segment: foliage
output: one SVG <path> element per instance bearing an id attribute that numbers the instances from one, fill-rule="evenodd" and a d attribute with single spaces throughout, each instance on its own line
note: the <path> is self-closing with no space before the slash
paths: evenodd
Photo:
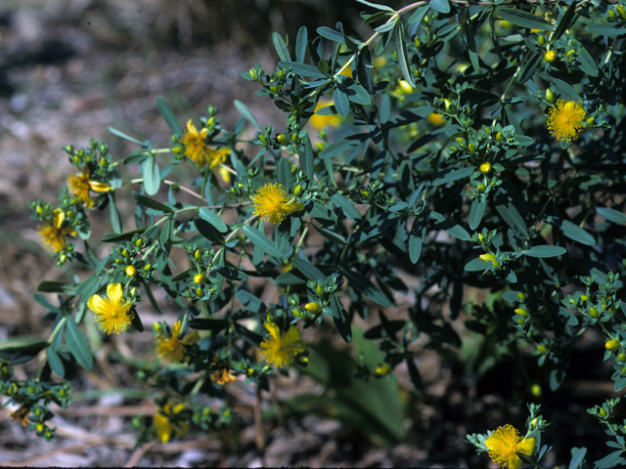
<path id="1" fill-rule="evenodd" d="M 175 326 L 155 323 L 156 340 L 173 350 L 164 357 L 179 363 L 144 366 L 140 376 L 162 392 L 154 425 L 143 425 L 140 442 L 185 434 L 189 425 L 207 428 L 230 422 L 231 409 L 192 409 L 202 394 L 225 399 L 228 383 L 241 374 L 250 385 L 267 390 L 274 364 L 304 367 L 312 360 L 310 374 L 333 390 L 340 387 L 323 370 L 332 353 L 311 344 L 312 355 L 301 343 L 299 329 L 330 324 L 347 343 L 353 341 L 353 317 L 378 319 L 362 337 L 377 341 L 384 358 L 381 364 L 345 363 L 337 368 L 364 381 L 345 389 L 365 389 L 370 376 L 388 380 L 393 369 L 404 362 L 417 392 L 422 388 L 412 344 L 423 335 L 439 348 L 460 347 L 462 340 L 451 324 L 463 316 L 466 327 L 516 360 L 529 353 L 535 356 L 551 389 L 557 390 L 567 374 L 569 352 L 585 330 L 593 327 L 607 336 L 605 359 L 615 363 L 615 391 L 626 388 L 626 303 L 622 302 L 625 252 L 624 120 L 626 21 L 625 6 L 597 1 L 517 2 L 418 1 L 397 10 L 361 0 L 364 23 L 374 28 L 368 39 L 347 33 L 342 24 L 319 28 L 314 38 L 302 27 L 293 43 L 276 33 L 271 37 L 280 61 L 269 73 L 257 65 L 242 75 L 287 116 L 283 128 L 262 127 L 243 101 L 234 102 L 242 117 L 231 130 L 222 126 L 216 109 L 209 105 L 197 128 L 190 119 L 185 132 L 164 98 L 156 104 L 172 133 L 170 147 L 161 149 L 111 128 L 112 133 L 139 146 L 123 159 L 113 159 L 106 144 L 93 141 L 88 148 L 63 148 L 78 172 L 56 206 L 38 201 L 31 204 L 60 268 L 72 262 L 90 273 L 71 282 L 41 282 L 39 291 L 59 294 L 58 306 L 35 294 L 54 324 L 48 341 L 29 341 L 0 349 L 2 360 L 20 364 L 46 349 L 37 383 L 47 387 L 51 373 L 70 380 L 77 364 L 91 370 L 93 348 L 79 327 L 88 317 L 88 304 L 99 304 L 97 313 L 112 318 L 124 310 L 126 333 L 142 332 L 141 302 L 146 299 L 157 312 L 165 308 L 180 312 Z M 610 421 L 616 400 L 589 411 L 607 425 L 616 451 L 595 464 L 604 468 L 623 462 L 625 423 Z M 112 246 L 109 254 L 100 258 L 92 247 L 89 213 L 94 210 L 109 211 L 112 231 L 102 241 Z M 398 270 L 418 277 L 414 305 L 389 319 L 398 294 L 409 291 Z M 532 405 L 526 438 L 538 438 L 535 454 L 522 458 L 536 465 L 547 449 L 538 441 L 545 425 Z M 120 216 L 116 200 L 119 188 L 131 184 L 136 205 L 132 218 Z M 249 279 L 257 277 L 275 285 L 277 302 L 265 303 L 251 291 Z M 364 413 L 367 406 L 344 389 L 330 405 Z M 471 288 L 488 289 L 493 296 L 485 306 L 467 301 L 465 294 Z M 180 164 L 196 174 L 189 183 L 168 180 L 168 175 Z M 377 432 L 390 442 L 402 440 L 402 430 L 387 427 Z M 121 177 L 122 166 L 140 165 L 141 179 Z M 583 465 L 586 449 L 573 449 L 571 468 Z M 103 301 L 101 294 L 120 284 L 124 295 Z M 484 451 L 488 435 L 472 435 L 468 440 Z M 185 252 L 188 268 L 172 261 L 173 250 Z M 376 407 L 368 425 L 387 424 Z M 169 300 L 157 302 L 153 289 L 161 289 Z M 308 409 L 304 396 L 290 405 Z M 394 391 L 374 386 L 372 395 Z"/>

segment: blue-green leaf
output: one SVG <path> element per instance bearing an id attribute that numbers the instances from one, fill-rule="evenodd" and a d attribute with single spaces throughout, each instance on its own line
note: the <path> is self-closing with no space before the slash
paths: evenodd
<path id="1" fill-rule="evenodd" d="M 429 7 L 435 11 L 441 13 L 446 14 L 450 12 L 450 6 L 448 0 L 431 0 L 428 4 Z"/>
<path id="2" fill-rule="evenodd" d="M 469 223 L 470 229 L 475 230 L 479 226 L 483 216 L 486 206 L 486 201 L 481 201 L 478 197 L 472 203 L 470 210 Z"/>
<path id="3" fill-rule="evenodd" d="M 391 303 L 387 297 L 368 279 L 359 273 L 348 269 L 342 269 L 343 274 L 354 289 L 362 293 L 376 303 L 384 307 L 390 307 Z"/>
<path id="4" fill-rule="evenodd" d="M 143 185 L 146 193 L 151 196 L 155 195 L 158 191 L 160 186 L 160 175 L 159 168 L 154 155 L 149 155 L 141 164 L 141 169 L 143 177 Z"/>
<path id="5" fill-rule="evenodd" d="M 616 36 L 626 34 L 626 27 L 619 23 L 593 23 L 586 26 L 586 29 L 591 32 L 596 34 L 610 36 Z"/>
<path id="6" fill-rule="evenodd" d="M 70 316 L 66 322 L 65 335 L 66 342 L 72 354 L 78 363 L 85 369 L 90 372 L 93 367 L 93 358 L 89 343 L 81 329 L 76 324 Z"/>
<path id="7" fill-rule="evenodd" d="M 289 51 L 287 46 L 280 34 L 275 31 L 272 34 L 272 39 L 274 46 L 281 61 L 290 61 L 291 59 Z"/>
<path id="8" fill-rule="evenodd" d="M 537 245 L 539 246 L 534 246 L 529 249 L 522 251 L 522 255 L 523 254 L 530 257 L 539 258 L 546 258 L 559 256 L 564 254 L 568 251 L 564 248 L 559 246 L 549 245 Z"/>
<path id="9" fill-rule="evenodd" d="M 227 233 L 228 229 L 227 225 L 223 222 L 221 218 L 210 209 L 205 207 L 199 208 L 199 216 L 208 222 L 221 233 Z"/>
<path id="10" fill-rule="evenodd" d="M 178 121 L 176 117 L 171 109 L 162 96 L 157 96 L 157 107 L 161 115 L 168 126 L 175 134 L 182 135 L 182 131 Z"/>
<path id="11" fill-rule="evenodd" d="M 626 214 L 620 211 L 605 207 L 596 207 L 597 214 L 609 221 L 616 223 L 626 223 Z"/>
<path id="12" fill-rule="evenodd" d="M 263 130 L 256 119 L 251 112 L 247 106 L 242 102 L 238 100 L 235 100 L 234 103 L 235 106 L 241 115 L 247 119 L 251 123 L 252 123 L 257 130 L 262 132 Z"/>
<path id="13" fill-rule="evenodd" d="M 564 220 L 561 225 L 560 229 L 566 237 L 572 240 L 583 244 L 592 246 L 596 244 L 594 237 L 582 228 L 567 220 Z"/>
<path id="14" fill-rule="evenodd" d="M 342 195 L 338 193 L 331 194 L 331 200 L 339 207 L 343 210 L 344 215 L 351 219 L 352 221 L 356 221 L 361 219 L 361 215 L 355 207 L 354 203 L 350 201 Z"/>
<path id="15" fill-rule="evenodd" d="M 281 253 L 277 250 L 275 245 L 265 234 L 254 228 L 248 225 L 244 225 L 243 229 L 244 233 L 253 245 L 256 246 L 264 252 L 274 257 L 280 257 Z"/>
<path id="16" fill-rule="evenodd" d="M 292 260 L 293 265 L 303 274 L 311 281 L 320 281 L 324 282 L 326 280 L 326 276 L 317 268 L 314 266 L 307 260 L 300 258 L 294 257 Z"/>
<path id="17" fill-rule="evenodd" d="M 498 15 L 504 20 L 508 21 L 513 24 L 526 28 L 543 30 L 552 27 L 551 23 L 546 21 L 542 18 L 522 10 L 509 8 L 501 8 L 497 10 Z"/>
<path id="18" fill-rule="evenodd" d="M 476 166 L 469 167 L 458 169 L 444 170 L 440 173 L 437 178 L 432 181 L 433 186 L 438 186 L 450 182 L 465 178 L 470 176 L 476 168 Z"/>

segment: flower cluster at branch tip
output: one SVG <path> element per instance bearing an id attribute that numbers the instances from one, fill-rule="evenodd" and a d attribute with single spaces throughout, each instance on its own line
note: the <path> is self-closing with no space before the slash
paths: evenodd
<path id="1" fill-rule="evenodd" d="M 107 184 L 91 180 L 89 170 L 86 166 L 80 176 L 68 176 L 68 184 L 70 193 L 76 196 L 80 200 L 85 203 L 88 208 L 93 208 L 94 203 L 90 196 L 89 191 L 91 190 L 95 192 L 102 193 L 110 191 L 112 187 Z"/>
<path id="2" fill-rule="evenodd" d="M 133 305 L 132 302 L 128 301 L 123 298 L 123 290 L 120 283 L 107 285 L 107 294 L 108 298 L 103 298 L 96 294 L 89 298 L 88 303 L 89 309 L 95 313 L 95 319 L 101 330 L 108 334 L 125 332 L 130 325 L 134 314 L 130 311 Z"/>
<path id="3" fill-rule="evenodd" d="M 557 101 L 556 106 L 550 109 L 550 114 L 547 121 L 548 128 L 554 137 L 562 141 L 572 141 L 577 139 L 582 129 L 582 125 L 586 115 L 582 103 L 577 103 L 573 101 L 566 101 L 561 99 Z"/>
<path id="4" fill-rule="evenodd" d="M 176 421 L 176 417 L 181 411 L 185 410 L 185 405 L 182 403 L 175 405 L 170 401 L 162 407 L 162 409 L 153 416 L 153 424 L 156 429 L 158 439 L 163 443 L 169 442 L 173 433 L 178 436 L 184 435 L 188 432 L 189 426 L 187 423 Z"/>
<path id="5" fill-rule="evenodd" d="M 182 326 L 181 322 L 177 321 L 172 328 L 172 335 L 170 336 L 161 333 L 156 336 L 156 339 L 158 343 L 156 351 L 161 358 L 172 363 L 177 363 L 181 361 L 184 355 L 184 347 L 192 344 L 198 341 L 200 337 L 197 331 L 194 331 L 185 338 L 183 339 L 179 338 L 180 331 Z"/>
<path id="6" fill-rule="evenodd" d="M 265 327 L 269 333 L 269 337 L 265 339 L 260 345 L 263 355 L 268 363 L 279 367 L 283 367 L 291 364 L 296 356 L 306 350 L 305 344 L 302 340 L 298 328 L 292 325 L 286 333 L 282 333 L 277 325 L 270 323 L 265 323 Z"/>
<path id="7" fill-rule="evenodd" d="M 252 201 L 255 209 L 254 214 L 263 219 L 268 220 L 271 224 L 275 224 L 281 222 L 294 212 L 304 210 L 304 205 L 300 202 L 289 202 L 286 191 L 283 186 L 277 183 L 267 183 L 254 194 Z"/>
<path id="8" fill-rule="evenodd" d="M 520 437 L 518 431 L 512 426 L 508 424 L 497 429 L 484 441 L 489 451 L 489 456 L 494 462 L 503 466 L 508 466 L 509 469 L 516 469 L 524 463 L 517 453 L 529 456 L 533 454 L 536 442 L 535 438 L 524 439 Z"/>
<path id="9" fill-rule="evenodd" d="M 76 236 L 77 233 L 70 221 L 65 224 L 65 213 L 60 209 L 54 209 L 53 216 L 50 224 L 43 225 L 38 227 L 38 230 L 45 244 L 52 247 L 55 253 L 61 251 L 66 246 L 65 235 Z"/>
<path id="10" fill-rule="evenodd" d="M 214 169 L 226 161 L 226 156 L 230 154 L 229 148 L 212 149 L 205 142 L 208 131 L 207 127 L 198 132 L 191 119 L 187 123 L 187 127 L 188 131 L 180 141 L 185 146 L 184 155 L 195 164 L 200 170 L 208 165 L 210 169 Z M 220 175 L 226 180 L 222 171 L 220 171 Z"/>

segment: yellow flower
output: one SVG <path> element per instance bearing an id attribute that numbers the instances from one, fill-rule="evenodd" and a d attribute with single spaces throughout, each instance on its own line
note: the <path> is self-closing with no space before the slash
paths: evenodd
<path id="1" fill-rule="evenodd" d="M 558 139 L 562 141 L 572 141 L 577 139 L 579 134 L 582 129 L 582 124 L 585 118 L 586 113 L 583 107 L 582 103 L 576 103 L 573 101 L 566 101 L 562 99 L 557 101 L 556 107 L 552 107 L 547 122 L 549 131 Z"/>
<path id="2" fill-rule="evenodd" d="M 190 160 L 195 163 L 198 168 L 202 169 L 208 164 L 210 169 L 214 169 L 226 160 L 226 156 L 230 154 L 229 148 L 213 149 L 209 148 L 205 141 L 208 131 L 206 127 L 199 132 L 194 125 L 191 119 L 187 123 L 188 131 L 180 142 L 185 146 L 184 155 Z"/>
<path id="3" fill-rule="evenodd" d="M 219 385 L 227 385 L 235 381 L 236 381 L 237 377 L 227 368 L 223 368 L 216 371 L 210 375 L 210 379 L 214 382 Z"/>
<path id="4" fill-rule="evenodd" d="M 156 336 L 158 344 L 157 347 L 157 352 L 159 356 L 165 360 L 173 363 L 177 363 L 181 361 L 184 355 L 184 346 L 193 344 L 199 340 L 199 335 L 197 331 L 194 331 L 185 338 L 180 340 L 179 335 L 182 324 L 178 320 L 172 327 L 173 332 L 171 337 L 160 334 Z"/>
<path id="5" fill-rule="evenodd" d="M 185 435 L 188 431 L 189 427 L 188 423 L 175 421 L 178 414 L 185 409 L 185 404 L 180 403 L 172 408 L 173 403 L 170 401 L 158 412 L 153 417 L 153 424 L 156 429 L 158 439 L 163 443 L 167 443 L 171 438 L 173 432 L 178 436 Z"/>
<path id="6" fill-rule="evenodd" d="M 306 347 L 301 338 L 298 328 L 292 325 L 287 332 L 283 334 L 280 330 L 277 325 L 270 323 L 265 323 L 265 327 L 269 333 L 269 337 L 264 340 L 260 345 L 262 352 L 268 363 L 272 364 L 279 367 L 283 367 L 292 363 L 295 356 L 305 351 Z"/>
<path id="7" fill-rule="evenodd" d="M 129 311 L 133 306 L 131 302 L 126 301 L 123 297 L 123 292 L 121 284 L 117 283 L 107 285 L 107 294 L 108 298 L 103 298 L 96 294 L 89 298 L 88 303 L 89 309 L 95 313 L 95 319 L 99 324 L 100 329 L 108 334 L 124 332 L 130 325 L 134 313 Z"/>
<path id="8" fill-rule="evenodd" d="M 519 436 L 518 432 L 512 425 L 505 425 L 496 430 L 484 441 L 489 451 L 489 455 L 492 461 L 503 466 L 507 466 L 511 469 L 516 469 L 524 463 L 518 455 L 518 453 L 529 456 L 533 455 L 536 440 L 535 438 L 523 439 Z"/>
<path id="9" fill-rule="evenodd" d="M 269 223 L 274 224 L 281 222 L 294 212 L 304 210 L 304 205 L 299 202 L 289 202 L 286 191 L 283 186 L 277 183 L 267 183 L 256 192 L 252 199 L 255 210 L 254 214 L 265 220 L 269 219 Z"/>
<path id="10" fill-rule="evenodd" d="M 53 212 L 53 217 L 50 224 L 39 226 L 38 230 L 45 244 L 51 246 L 54 252 L 59 252 L 66 246 L 65 235 L 77 236 L 77 233 L 70 221 L 64 224 L 65 218 L 64 212 L 60 209 L 55 209 Z"/>
<path id="11" fill-rule="evenodd" d="M 426 118 L 427 121 L 432 125 L 436 127 L 439 127 L 445 125 L 446 121 L 446 120 L 443 115 L 436 113 L 430 113 Z"/>
<path id="12" fill-rule="evenodd" d="M 334 105 L 334 101 L 326 99 L 320 99 L 317 104 L 314 111 L 316 113 L 310 117 L 309 122 L 317 131 L 321 131 L 323 129 L 327 127 L 333 127 L 335 128 L 339 126 L 343 120 L 342 117 L 336 114 L 321 115 L 317 114 L 317 111 L 323 108 L 328 107 Z"/>
<path id="13" fill-rule="evenodd" d="M 68 179 L 69 190 L 71 194 L 75 195 L 86 204 L 88 208 L 93 208 L 94 203 L 89 194 L 89 190 L 100 193 L 110 191 L 112 187 L 107 184 L 90 180 L 89 168 L 85 167 L 81 175 L 77 176 L 69 176 Z"/>

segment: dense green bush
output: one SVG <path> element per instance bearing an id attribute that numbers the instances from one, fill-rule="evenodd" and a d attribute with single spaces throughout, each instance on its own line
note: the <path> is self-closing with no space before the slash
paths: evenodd
<path id="1" fill-rule="evenodd" d="M 94 319 L 103 333 L 145 333 L 141 320 L 144 299 L 157 311 L 174 309 L 180 313 L 175 324 L 154 323 L 155 349 L 162 362 L 138 363 L 137 378 L 158 390 L 159 411 L 151 422 L 135 421 L 141 443 L 157 438 L 165 442 L 192 429 L 205 430 L 229 423 L 235 417 L 230 407 L 210 408 L 203 396 L 225 398 L 229 384 L 242 375 L 253 388 L 266 389 L 273 373 L 291 366 L 336 390 L 333 400 L 345 418 L 390 443 L 402 440 L 401 410 L 391 376 L 398 365 L 405 366 L 417 392 L 423 388 L 411 345 L 424 334 L 440 350 L 459 347 L 463 338 L 451 324 L 463 316 L 466 329 L 485 336 L 478 348 L 463 358 L 473 370 L 484 369 L 506 355 L 523 368 L 522 356 L 533 355 L 543 371 L 543 382 L 533 384 L 523 371 L 512 377 L 516 403 L 540 395 L 542 383 L 556 392 L 568 372 L 570 352 L 586 329 L 596 329 L 606 337 L 605 359 L 614 363 L 615 392 L 626 386 L 626 303 L 622 303 L 625 241 L 624 128 L 626 13 L 624 6 L 597 1 L 521 2 L 420 1 L 397 10 L 361 0 L 364 23 L 375 29 L 367 39 L 345 34 L 342 24 L 319 28 L 314 38 L 302 27 L 293 42 L 275 33 L 272 37 L 280 62 L 267 72 L 257 65 L 242 75 L 287 116 L 283 127 L 261 126 L 244 103 L 234 101 L 242 117 L 232 129 L 222 127 L 217 109 L 210 105 L 199 122 L 188 121 L 185 129 L 162 97 L 156 105 L 173 133 L 169 148 L 158 148 L 111 128 L 111 133 L 135 143 L 139 149 L 124 158 L 113 158 L 106 144 L 93 141 L 89 148 L 63 148 L 76 170 L 56 205 L 39 201 L 31 203 L 44 241 L 52 248 L 59 269 L 70 263 L 90 272 L 69 282 L 41 282 L 39 292 L 58 293 L 58 305 L 34 294 L 54 323 L 49 339 L 14 338 L 1 346 L 1 392 L 22 406 L 14 415 L 39 434 L 52 439 L 55 431 L 48 426 L 50 401 L 68 405 L 69 384 L 55 384 L 51 373 L 71 381 L 78 367 L 93 368 L 92 347 L 79 326 Z M 537 464 L 549 447 L 540 443 L 547 426 L 536 405 L 531 405 L 524 438 L 510 425 L 467 439 L 501 465 Z M 595 465 L 609 468 L 624 461 L 626 422 L 617 418 L 615 398 L 588 410 L 607 426 L 612 453 Z M 303 342 L 299 330 L 327 323 L 347 342 L 357 341 L 370 358 L 358 361 L 325 346 Z M 415 301 L 407 311 L 385 312 L 407 288 L 400 270 L 418 278 Z M 42 351 L 44 356 L 37 378 L 26 381 L 13 380 L 10 366 L 34 359 Z M 92 240 L 89 215 L 92 210 L 109 211 L 112 231 L 101 240 Z M 275 286 L 277 302 L 267 304 L 253 294 L 247 281 L 260 276 Z M 122 185 L 132 185 L 136 208 L 132 216 L 120 216 L 115 197 Z M 184 183 L 167 179 L 179 164 L 196 173 Z M 355 314 L 376 324 L 363 333 L 353 327 Z M 89 244 L 101 241 L 111 246 L 108 255 L 100 259 Z M 121 168 L 138 163 L 143 177 L 130 180 Z M 586 449 L 574 449 L 570 468 L 582 467 Z M 307 395 L 290 404 L 305 410 L 320 397 Z M 489 289 L 488 302 L 468 300 L 474 289 Z M 174 264 L 171 251 L 184 250 L 189 265 Z M 154 289 L 162 289 L 169 299 L 166 305 L 155 300 Z"/>

